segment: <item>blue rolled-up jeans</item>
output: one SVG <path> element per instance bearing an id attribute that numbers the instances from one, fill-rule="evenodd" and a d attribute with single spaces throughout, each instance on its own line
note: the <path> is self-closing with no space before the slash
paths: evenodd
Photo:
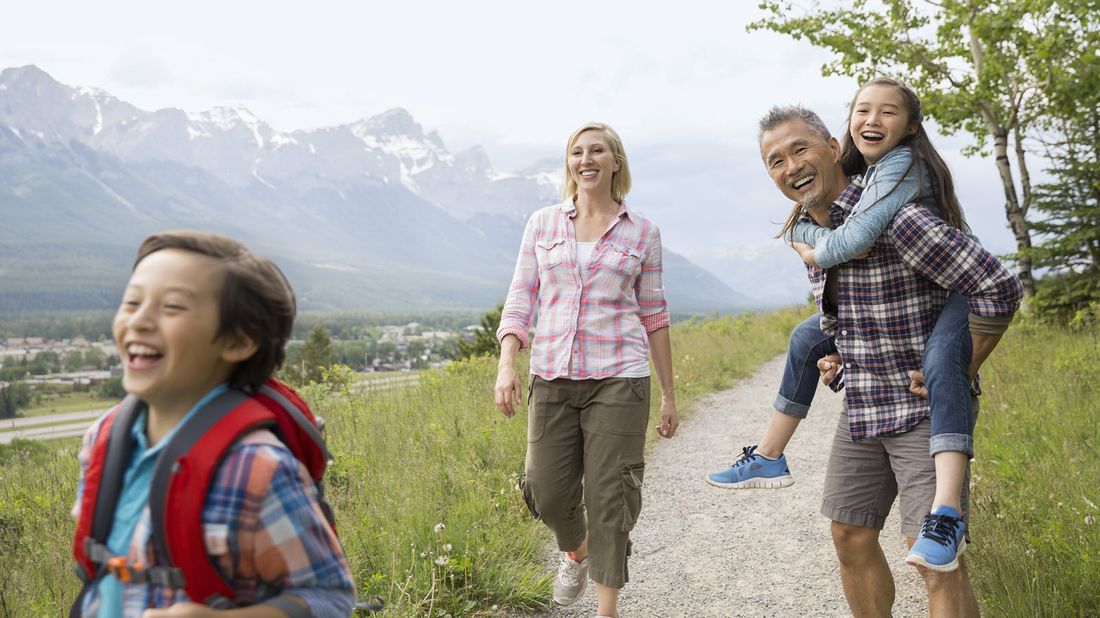
<path id="1" fill-rule="evenodd" d="M 822 333 L 820 326 L 820 313 L 815 313 L 795 327 L 791 333 L 786 364 L 778 393 L 774 405 L 775 409 L 789 416 L 800 419 L 806 418 L 811 403 L 817 388 L 820 374 L 817 365 L 818 360 L 837 351 L 833 337 Z"/>
<path id="2" fill-rule="evenodd" d="M 972 408 L 972 391 L 968 376 L 968 368 L 972 354 L 972 341 L 969 333 L 967 296 L 950 294 L 926 344 L 923 360 L 923 368 L 931 412 L 931 430 L 930 451 L 932 455 L 945 451 L 962 452 L 973 458 L 973 433 L 975 414 Z M 820 330 L 820 314 L 816 313 L 795 327 L 791 334 L 786 364 L 774 406 L 779 412 L 798 419 L 806 417 L 817 387 L 820 374 L 816 364 L 819 359 L 836 351 L 834 340 Z"/>
<path id="3" fill-rule="evenodd" d="M 923 360 L 923 371 L 928 392 L 931 411 L 931 428 L 930 451 L 932 455 L 945 451 L 962 452 L 972 458 L 974 454 L 973 431 L 976 418 L 972 399 L 977 393 L 972 391 L 968 370 L 972 355 L 972 343 L 968 321 L 968 300 L 966 296 L 952 293 L 948 297 L 945 305 L 926 344 Z"/>

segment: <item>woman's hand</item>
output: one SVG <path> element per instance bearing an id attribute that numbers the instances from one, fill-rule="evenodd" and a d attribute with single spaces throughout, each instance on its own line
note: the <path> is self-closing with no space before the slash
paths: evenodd
<path id="1" fill-rule="evenodd" d="M 798 242 L 791 242 L 790 244 L 791 248 L 795 250 L 806 264 L 812 266 L 818 266 L 814 257 L 814 248 L 806 244 Z"/>
<path id="2" fill-rule="evenodd" d="M 657 428 L 658 434 L 665 438 L 672 438 L 676 431 L 679 425 L 675 401 L 673 399 L 662 397 L 660 412 L 661 422 Z"/>
<path id="3" fill-rule="evenodd" d="M 515 415 L 515 405 L 520 402 L 521 388 L 514 367 L 501 365 L 498 369 L 498 373 L 494 390 L 495 403 L 505 417 L 511 417 Z"/>
<path id="4" fill-rule="evenodd" d="M 498 373 L 494 390 L 494 396 L 495 404 L 505 417 L 511 417 L 515 415 L 515 405 L 520 402 L 521 394 L 520 385 L 515 370 L 515 358 L 521 344 L 519 338 L 513 334 L 506 334 L 501 341 L 501 352 L 498 364 Z"/>

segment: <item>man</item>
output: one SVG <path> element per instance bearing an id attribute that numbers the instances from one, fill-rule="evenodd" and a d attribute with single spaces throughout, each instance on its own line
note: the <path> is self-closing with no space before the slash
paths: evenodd
<path id="1" fill-rule="evenodd" d="M 929 408 L 926 400 L 912 395 L 906 375 L 919 370 L 924 346 L 950 289 L 968 297 L 972 319 L 1007 328 L 1023 292 L 1018 280 L 976 242 L 945 223 L 930 209 L 914 202 L 903 207 L 871 250 L 875 259 L 850 261 L 828 270 L 809 267 L 810 280 L 821 315 L 822 332 L 835 336 L 840 365 L 818 364 L 835 389 L 845 388 L 846 404 L 834 440 L 826 477 L 822 513 L 829 517 L 846 598 L 854 616 L 890 616 L 894 598 L 894 581 L 879 542 L 879 532 L 896 497 L 901 505 L 902 531 L 912 546 L 935 494 L 935 466 L 929 454 Z M 773 108 L 760 124 L 760 148 L 765 165 L 777 188 L 820 226 L 840 226 L 858 201 L 862 187 L 859 177 L 848 178 L 840 164 L 841 147 L 816 114 L 800 107 Z M 964 565 L 954 572 L 938 573 L 921 569 L 929 594 L 930 615 L 978 616 L 978 606 Z M 987 339 L 975 334 L 974 356 L 984 360 L 1000 335 Z"/>

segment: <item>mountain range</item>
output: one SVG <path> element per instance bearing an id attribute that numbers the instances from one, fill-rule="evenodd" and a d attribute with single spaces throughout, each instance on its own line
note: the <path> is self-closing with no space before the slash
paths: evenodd
<path id="1" fill-rule="evenodd" d="M 505 295 L 525 221 L 535 209 L 556 202 L 563 174 L 558 160 L 544 160 L 512 174 L 495 171 L 482 147 L 451 153 L 437 133 L 425 131 L 406 110 L 394 109 L 350 124 L 281 133 L 242 107 L 221 107 L 195 114 L 174 108 L 144 111 L 97 88 L 65 86 L 34 65 L 0 71 L 0 308 L 0 312 L 110 308 L 116 305 L 138 243 L 148 233 L 168 229 L 203 229 L 235 236 L 280 263 L 294 286 L 302 309 L 461 309 L 490 307 Z M 681 255 L 665 247 L 665 285 L 672 309 L 681 312 L 732 310 L 754 302 Z"/>

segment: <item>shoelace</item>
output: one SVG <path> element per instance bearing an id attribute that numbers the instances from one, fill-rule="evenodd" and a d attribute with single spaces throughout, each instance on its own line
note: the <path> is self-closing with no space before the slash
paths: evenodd
<path id="1" fill-rule="evenodd" d="M 563 554 L 560 559 L 562 566 L 558 573 L 559 580 L 566 584 L 573 584 L 583 565 Z"/>
<path id="2" fill-rule="evenodd" d="M 755 450 L 758 445 L 754 445 L 750 446 L 744 447 L 742 454 L 730 467 L 737 467 L 749 463 L 756 457 Z"/>
<path id="3" fill-rule="evenodd" d="M 931 538 L 942 545 L 947 546 L 955 540 L 957 531 L 960 521 L 959 519 L 948 515 L 928 515 L 922 524 L 921 536 Z"/>

